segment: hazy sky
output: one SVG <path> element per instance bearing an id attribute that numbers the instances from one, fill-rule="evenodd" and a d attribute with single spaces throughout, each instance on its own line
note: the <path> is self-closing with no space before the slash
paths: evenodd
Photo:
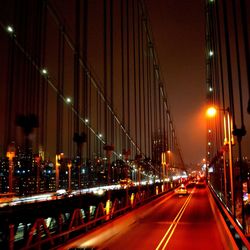
<path id="1" fill-rule="evenodd" d="M 161 70 L 166 86 L 168 98 L 177 134 L 178 139 L 183 155 L 185 163 L 198 163 L 205 157 L 206 149 L 206 133 L 205 129 L 206 123 L 204 115 L 204 105 L 206 100 L 205 67 L 205 25 L 204 0 L 187 0 L 183 1 L 169 0 L 146 0 L 148 12 L 152 29 L 154 45 L 158 55 Z"/>

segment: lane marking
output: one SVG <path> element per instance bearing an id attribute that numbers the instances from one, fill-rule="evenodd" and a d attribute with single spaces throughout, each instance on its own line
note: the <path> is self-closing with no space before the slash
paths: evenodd
<path id="1" fill-rule="evenodd" d="M 192 195 L 194 191 L 194 189 L 193 189 L 188 197 L 184 203 L 174 219 L 171 224 L 167 231 L 158 245 L 155 250 L 159 250 L 161 247 L 161 249 L 165 249 L 177 226 L 177 225 L 181 218 L 192 197 Z M 165 243 L 162 248 L 162 245 L 164 242 L 165 241 Z M 166 239 L 166 241 L 164 240 Z"/>

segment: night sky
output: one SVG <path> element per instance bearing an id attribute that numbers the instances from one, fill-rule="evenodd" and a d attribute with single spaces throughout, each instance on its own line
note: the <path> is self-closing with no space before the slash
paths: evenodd
<path id="1" fill-rule="evenodd" d="M 188 1 L 162 0 L 146 0 L 154 40 L 154 44 L 158 53 L 161 68 L 165 82 L 167 86 L 168 97 L 176 128 L 177 135 L 179 139 L 183 154 L 184 161 L 187 163 L 194 163 L 199 162 L 205 157 L 206 143 L 206 119 L 205 115 L 206 105 L 206 83 L 205 60 L 206 56 L 205 31 L 205 1 L 201 0 L 186 0 Z M 249 134 L 250 122 L 250 117 L 247 111 L 247 103 L 249 98 L 244 61 L 241 66 L 243 97 L 243 104 L 245 124 L 247 133 L 242 140 L 243 156 L 250 157 L 250 138 Z M 236 69 L 235 44 L 232 38 L 233 36 L 232 9 L 229 1 L 226 1 L 228 5 L 229 32 L 231 51 L 233 82 L 235 93 L 236 103 L 238 93 L 236 87 L 238 83 Z M 236 122 L 240 128 L 239 107 L 236 107 L 236 115 L 238 116 Z M 248 21 L 250 17 L 249 13 L 249 1 L 245 1 Z M 240 57 L 242 62 L 244 57 L 242 53 Z M 224 69 L 226 69 L 225 57 L 224 59 Z M 227 79 L 225 76 L 225 84 L 227 84 Z M 238 16 L 238 22 L 240 22 L 240 16 Z M 240 50 L 242 52 L 242 43 Z M 240 36 L 240 42 L 242 37 Z"/>
<path id="2" fill-rule="evenodd" d="M 206 155 L 206 119 L 205 115 L 206 103 L 206 74 L 205 70 L 206 62 L 205 26 L 205 0 L 184 0 L 180 1 L 172 0 L 144 0 L 147 10 L 153 38 L 153 45 L 157 53 L 161 75 L 163 81 L 167 92 L 167 97 L 179 145 L 182 151 L 183 159 L 186 164 L 201 162 Z M 87 2 L 89 7 L 87 60 L 88 64 L 94 68 L 94 72 L 101 81 L 103 80 L 103 21 L 102 17 L 103 9 L 103 1 L 97 0 L 92 0 Z M 58 69 L 57 64 L 58 52 L 57 45 L 59 33 L 58 28 L 50 14 L 48 16 L 46 31 L 49 34 L 46 39 L 45 65 L 49 69 L 51 78 L 56 86 L 58 75 Z M 75 38 L 74 29 L 75 12 L 74 4 L 70 4 L 69 1 L 51 0 L 50 4 L 54 6 L 60 17 L 66 24 L 66 29 L 71 37 Z M 71 48 L 66 43 L 65 48 L 65 62 L 63 62 L 65 73 L 65 85 L 64 96 L 73 96 L 73 89 L 72 84 L 74 77 L 74 55 Z M 250 116 L 246 111 L 247 103 L 249 96 L 247 96 L 248 91 L 246 78 L 243 78 L 243 90 L 245 123 L 247 134 L 243 139 L 243 156 L 250 156 L 250 138 L 249 134 L 250 122 Z M 14 22 L 14 15 L 13 6 L 3 2 L 1 10 L 3 18 L 2 25 Z M 114 55 L 114 82 L 119 82 L 121 77 L 119 73 L 121 66 L 121 60 Z M 0 42 L 4 41 L 1 50 L 2 54 L 6 54 L 0 59 L 7 61 L 8 59 L 6 34 L 2 31 L 2 37 Z M 121 114 L 121 92 L 114 90 L 117 98 L 115 107 Z M 120 30 L 118 26 L 120 18 L 120 13 L 116 10 L 114 16 L 114 29 Z M 49 92 L 49 100 L 57 101 L 54 91 Z M 56 111 L 51 107 L 47 116 L 51 119 Z M 18 40 L 22 35 L 22 30 L 16 27 Z M 48 137 L 48 143 L 55 144 L 55 139 Z M 118 8 L 119 2 L 115 0 L 114 3 L 115 8 Z M 233 63 L 234 83 L 235 81 L 235 64 Z M 115 47 L 115 51 L 120 53 L 119 45 Z M 23 7 L 22 12 L 18 8 L 18 12 L 25 13 L 26 9 Z M 246 75 L 244 66 L 242 69 L 242 75 Z M 35 31 L 30 24 L 27 29 Z M 120 43 L 118 31 L 118 38 L 114 42 Z M 250 8 L 250 2 L 247 0 L 247 7 Z M 4 110 L 0 104 L 0 112 Z M 55 123 L 52 128 L 51 131 L 55 130 Z M 232 24 L 231 22 L 228 29 L 231 29 Z M 248 19 L 250 24 L 250 15 L 248 15 Z M 29 43 L 27 47 L 33 47 Z M 5 62 L 6 70 L 7 73 L 7 64 Z M 0 140 L 4 133 L 1 133 Z M 7 80 L 3 78 L 3 83 Z M 67 139 L 65 135 L 65 145 Z M 54 151 L 49 154 L 53 155 Z M 5 102 L 2 98 L 1 102 Z M 132 93 L 131 96 L 136 95 Z M 0 132 L 2 128 L 0 125 Z"/>
<path id="3" fill-rule="evenodd" d="M 200 0 L 179 1 L 171 0 L 166 1 L 162 0 L 146 0 L 152 30 L 154 42 L 165 82 L 171 110 L 184 160 L 187 163 L 198 163 L 205 157 L 206 141 L 204 107 L 206 99 L 205 70 L 205 24 L 204 1 Z"/>

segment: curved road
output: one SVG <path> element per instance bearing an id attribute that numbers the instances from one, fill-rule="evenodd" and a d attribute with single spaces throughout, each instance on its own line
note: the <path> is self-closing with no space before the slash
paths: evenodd
<path id="1" fill-rule="evenodd" d="M 189 194 L 185 196 L 180 196 L 176 194 L 170 194 L 137 209 L 131 213 L 108 223 L 100 228 L 81 237 L 73 241 L 60 249 L 80 249 L 127 250 L 157 250 L 164 249 L 179 250 L 188 249 L 192 250 L 209 249 L 216 250 L 229 249 L 221 234 L 215 218 L 209 192 L 207 188 L 195 188 L 189 189 Z"/>

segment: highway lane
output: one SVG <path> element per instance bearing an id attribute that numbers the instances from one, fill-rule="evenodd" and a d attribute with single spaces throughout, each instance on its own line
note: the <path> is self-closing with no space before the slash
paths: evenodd
<path id="1" fill-rule="evenodd" d="M 188 249 L 193 250 L 208 249 L 217 250 L 228 249 L 225 240 L 221 239 L 220 232 L 213 214 L 209 199 L 208 190 L 204 188 L 200 189 L 199 188 L 189 189 L 189 195 L 185 196 L 181 196 L 174 194 L 140 208 L 131 213 L 111 222 L 92 232 L 59 249 L 83 248 L 81 249 L 90 248 L 108 250 L 129 250 L 145 250 L 150 249 L 154 250 L 167 249 Z"/>

